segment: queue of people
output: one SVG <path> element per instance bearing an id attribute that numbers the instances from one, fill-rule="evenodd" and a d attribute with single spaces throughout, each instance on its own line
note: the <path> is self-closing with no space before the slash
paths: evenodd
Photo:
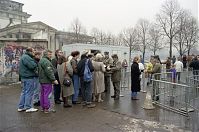
<path id="1" fill-rule="evenodd" d="M 64 56 L 62 50 L 56 50 L 55 54 L 55 58 L 53 58 L 53 52 L 49 50 L 46 50 L 42 53 L 36 51 L 32 48 L 27 48 L 26 52 L 22 56 L 20 60 L 20 64 L 19 71 L 21 79 L 21 84 L 22 90 L 18 107 L 18 112 L 26 111 L 27 112 L 35 112 L 39 110 L 33 107 L 38 105 L 44 113 L 48 113 L 52 111 L 56 112 L 52 107 L 52 101 L 50 100 L 54 95 L 54 104 L 61 104 L 63 101 L 63 108 L 69 108 L 73 106 L 71 105 L 81 104 L 88 107 L 88 108 L 92 108 L 96 106 L 94 102 L 103 102 L 103 98 L 102 93 L 110 92 L 111 80 L 114 88 L 114 95 L 110 96 L 116 100 L 119 100 L 120 90 L 121 72 L 122 64 L 119 60 L 118 56 L 115 54 L 113 54 L 110 59 L 108 52 L 105 52 L 103 56 L 101 53 L 97 53 L 94 55 L 88 55 L 88 53 L 82 53 L 80 58 L 80 51 L 73 51 L 70 56 Z M 80 100 L 79 95 L 83 98 Z"/>
<path id="2" fill-rule="evenodd" d="M 45 50 L 43 53 L 35 51 L 33 48 L 27 48 L 25 53 L 22 56 L 20 60 L 19 72 L 21 79 L 21 85 L 22 89 L 19 103 L 18 108 L 18 112 L 26 111 L 27 112 L 35 112 L 39 110 L 33 107 L 36 106 L 41 106 L 41 109 L 44 113 L 55 112 L 54 108 L 52 108 L 52 102 L 51 98 L 54 98 L 54 104 L 60 104 L 63 102 L 63 108 L 69 108 L 74 105 L 81 104 L 89 108 L 92 108 L 96 106 L 95 102 L 99 103 L 104 101 L 102 93 L 110 93 L 111 83 L 112 82 L 114 93 L 111 97 L 115 100 L 120 100 L 120 85 L 122 77 L 122 67 L 126 73 L 128 65 L 125 59 L 122 63 L 119 59 L 118 55 L 114 54 L 109 57 L 109 52 L 104 52 L 104 54 L 97 52 L 94 54 L 82 53 L 80 57 L 80 51 L 75 51 L 71 52 L 70 56 L 65 56 L 61 50 L 56 50 L 55 54 L 55 58 L 53 58 L 53 52 L 49 50 Z M 141 58 L 136 56 L 133 60 L 131 67 L 131 100 L 138 100 L 138 92 L 143 91 L 143 86 L 141 84 L 142 79 L 147 77 L 148 81 L 147 84 L 151 84 L 151 80 L 153 73 L 156 80 L 160 80 L 160 74 L 155 73 L 161 73 L 162 64 L 166 64 L 166 68 L 167 72 L 172 72 L 174 77 L 173 81 L 175 82 L 175 77 L 179 82 L 180 78 L 180 74 L 183 70 L 184 65 L 181 57 L 175 58 L 175 55 L 172 60 L 169 58 L 164 62 L 160 61 L 159 57 L 152 57 L 149 62 L 145 67 L 141 62 Z M 189 66 L 193 68 L 193 70 L 199 70 L 199 57 L 197 56 L 190 62 Z M 155 89 L 157 90 L 153 90 L 153 95 L 159 95 L 159 89 Z M 153 100 L 159 100 L 159 96 L 152 96 Z"/>

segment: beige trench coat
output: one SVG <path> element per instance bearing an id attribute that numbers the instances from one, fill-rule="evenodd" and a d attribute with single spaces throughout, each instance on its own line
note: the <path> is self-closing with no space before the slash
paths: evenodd
<path id="1" fill-rule="evenodd" d="M 93 92 L 94 94 L 98 94 L 104 92 L 105 88 L 104 80 L 104 76 L 105 68 L 103 62 L 101 62 L 93 61 L 94 72 L 93 76 L 94 74 L 94 87 Z"/>
<path id="2" fill-rule="evenodd" d="M 66 63 L 62 63 L 62 64 L 57 66 L 58 73 L 61 87 L 62 92 L 63 96 L 63 97 L 67 97 L 72 95 L 74 94 L 74 90 L 73 86 L 72 79 L 73 78 L 69 77 L 73 75 L 73 70 L 71 65 L 70 62 L 64 62 Z M 71 81 L 71 83 L 70 87 L 68 87 L 64 85 L 63 84 L 64 76 Z M 64 73 L 65 69 L 65 64 L 66 66 L 67 71 L 66 74 Z"/>

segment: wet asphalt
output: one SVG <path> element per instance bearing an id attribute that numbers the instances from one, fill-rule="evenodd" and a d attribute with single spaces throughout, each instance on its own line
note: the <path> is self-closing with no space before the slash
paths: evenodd
<path id="1" fill-rule="evenodd" d="M 133 101 L 130 98 L 130 93 L 129 89 L 124 89 L 120 92 L 125 96 L 120 98 L 117 102 L 110 98 L 112 91 L 108 94 L 104 94 L 104 103 L 96 103 L 97 107 L 90 109 L 92 108 L 83 107 L 80 103 L 79 105 L 75 105 L 71 108 L 65 108 L 61 105 L 55 105 L 56 113 L 52 113 L 46 114 L 40 111 L 33 113 L 17 112 L 17 106 L 21 89 L 19 85 L 0 85 L 0 131 L 3 132 L 62 132 L 108 132 L 131 131 L 139 132 L 146 131 L 155 131 L 159 132 L 170 131 L 180 132 L 185 131 L 192 131 L 196 132 L 199 131 L 199 113 L 192 113 L 190 118 L 165 110 L 156 106 L 154 110 L 146 110 L 142 108 L 144 101 L 145 97 L 145 93 L 139 93 L 139 100 Z"/>

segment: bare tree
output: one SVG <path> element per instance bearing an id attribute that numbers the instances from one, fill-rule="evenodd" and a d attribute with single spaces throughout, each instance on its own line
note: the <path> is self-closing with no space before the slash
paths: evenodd
<path id="1" fill-rule="evenodd" d="M 136 29 L 132 28 L 128 28 L 128 29 L 123 30 L 123 32 L 122 32 L 120 37 L 124 38 L 123 39 L 124 45 L 129 47 L 129 51 L 130 55 L 129 61 L 131 61 L 131 53 L 132 49 L 136 49 L 137 48 L 136 44 L 138 40 L 138 33 Z"/>
<path id="2" fill-rule="evenodd" d="M 181 56 L 186 53 L 188 52 L 188 55 L 190 55 L 190 51 L 195 47 L 198 41 L 198 30 L 199 32 L 197 21 L 191 14 L 189 11 L 183 10 L 182 11 L 178 21 L 179 25 L 177 34 L 176 35 L 174 38 L 175 38 L 174 46 L 177 50 Z"/>
<path id="3" fill-rule="evenodd" d="M 98 40 L 99 30 L 96 28 L 92 28 L 91 31 L 90 35 L 94 38 L 94 44 L 99 44 L 99 38 Z"/>
<path id="4" fill-rule="evenodd" d="M 197 22 L 196 18 L 192 17 L 194 16 L 189 15 L 185 24 L 185 28 L 184 31 L 185 29 L 184 35 L 185 33 L 185 41 L 187 48 L 188 55 L 190 55 L 191 48 L 192 50 L 193 48 L 198 46 L 199 34 L 198 22 Z"/>
<path id="5" fill-rule="evenodd" d="M 73 20 L 71 24 L 71 28 L 72 32 L 76 35 L 74 36 L 75 38 L 75 42 L 79 43 L 81 41 L 81 37 L 80 39 L 81 34 L 86 34 L 86 30 L 82 25 L 79 19 L 77 18 Z"/>
<path id="6" fill-rule="evenodd" d="M 149 30 L 150 28 L 149 21 L 145 19 L 140 19 L 137 24 L 137 27 L 136 28 L 138 32 L 138 43 L 140 46 L 140 50 L 142 53 L 143 60 L 141 61 L 144 61 L 145 57 L 146 50 L 147 46 L 151 43 L 150 40 L 151 42 L 149 35 Z"/>
<path id="7" fill-rule="evenodd" d="M 178 2 L 175 0 L 167 0 L 162 6 L 162 8 L 160 14 L 157 14 L 157 21 L 162 29 L 164 33 L 164 34 L 169 40 L 169 56 L 172 57 L 172 50 L 173 44 L 173 40 L 177 33 L 178 29 L 178 20 L 180 16 L 181 9 Z"/>
<path id="8" fill-rule="evenodd" d="M 188 15 L 185 11 L 182 11 L 180 16 L 178 20 L 178 29 L 177 33 L 174 38 L 175 41 L 174 44 L 173 44 L 176 49 L 180 55 L 181 56 L 187 52 L 187 46 L 185 44 L 185 40 L 186 42 L 185 38 L 185 34 L 186 30 L 185 32 L 185 27 L 187 24 L 186 25 L 187 21 Z"/>
<path id="9" fill-rule="evenodd" d="M 155 24 L 151 24 L 149 32 L 150 41 L 149 46 L 149 50 L 151 50 L 155 56 L 156 54 L 156 52 L 161 49 L 165 47 L 165 46 L 163 42 L 163 34 L 162 36 L 161 31 L 159 27 Z"/>

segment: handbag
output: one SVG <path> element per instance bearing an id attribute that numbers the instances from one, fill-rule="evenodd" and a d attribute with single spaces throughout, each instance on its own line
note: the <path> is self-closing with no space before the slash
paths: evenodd
<path id="1" fill-rule="evenodd" d="M 71 81 L 69 80 L 70 79 L 64 78 L 63 82 L 63 86 L 64 84 L 65 86 L 70 87 L 71 83 Z"/>
<path id="2" fill-rule="evenodd" d="M 66 62 L 64 68 L 65 75 L 63 76 L 65 76 L 63 81 L 63 85 L 69 87 L 70 87 L 71 83 L 71 79 L 70 81 L 66 76 L 67 69 L 66 66 Z"/>

